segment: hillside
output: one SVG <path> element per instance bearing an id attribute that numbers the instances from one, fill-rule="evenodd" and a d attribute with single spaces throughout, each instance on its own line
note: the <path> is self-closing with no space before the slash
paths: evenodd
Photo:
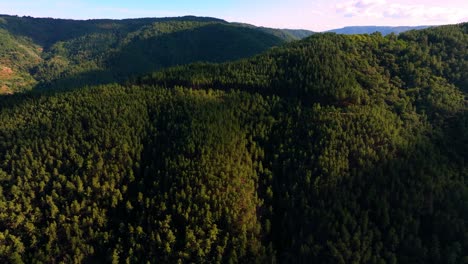
<path id="1" fill-rule="evenodd" d="M 0 28 L 0 94 L 8 94 L 26 87 L 34 85 L 36 81 L 28 70 L 41 63 L 42 59 L 40 56 L 42 51 L 40 47 L 32 43 L 26 39 L 13 36 Z"/>
<path id="2" fill-rule="evenodd" d="M 161 70 L 122 85 L 117 84 L 0 96 L 0 262 L 5 263 L 179 263 L 464 263 L 468 258 L 468 190 L 467 149 L 468 23 L 409 32 L 385 37 L 380 34 L 360 35 L 315 34 L 304 40 L 271 49 L 255 57 L 220 64 L 198 63 Z"/>
<path id="3" fill-rule="evenodd" d="M 143 84 L 172 85 L 182 84 L 194 87 L 234 87 L 238 89 L 276 95 L 301 98 L 301 100 L 309 102 L 329 102 L 373 100 L 391 93 L 392 88 L 407 89 L 414 89 L 413 92 L 418 92 L 427 87 L 431 87 L 435 81 L 449 85 L 455 84 L 459 90 L 466 92 L 468 82 L 466 52 L 467 48 L 466 23 L 455 26 L 445 26 L 432 29 L 404 33 L 399 36 L 392 35 L 385 38 L 379 34 L 346 36 L 330 33 L 314 35 L 301 42 L 289 44 L 284 48 L 274 48 L 260 56 L 225 64 L 196 64 L 171 68 L 142 78 Z M 449 46 L 454 50 L 447 51 Z"/>
<path id="4" fill-rule="evenodd" d="M 86 20 L 71 20 L 0 15 L 0 34 L 4 43 L 0 69 L 0 93 L 12 93 L 33 89 L 47 89 L 65 87 L 69 89 L 84 86 L 128 81 L 145 74 L 164 68 L 196 62 L 225 62 L 253 56 L 275 46 L 302 39 L 315 33 L 307 30 L 274 29 L 239 23 L 229 23 L 221 19 L 191 16 L 168 18 L 152 18 L 113 20 L 108 19 Z M 346 27 L 332 32 L 348 34 L 381 32 L 385 35 L 391 32 L 401 32 L 414 28 L 406 27 Z"/>
<path id="5" fill-rule="evenodd" d="M 273 35 L 285 40 L 285 41 L 289 42 L 303 39 L 316 33 L 312 31 L 308 30 L 298 29 L 278 29 L 263 27 L 257 27 L 253 25 L 244 23 L 233 23 L 236 25 L 249 28 L 258 29 L 262 31 Z"/>
<path id="6" fill-rule="evenodd" d="M 214 62 L 223 62 L 251 56 L 283 43 L 287 40 L 278 30 L 270 29 L 266 33 L 264 28 L 247 27 L 230 24 L 220 19 L 190 16 L 173 18 L 153 18 L 114 20 L 69 20 L 45 18 L 19 17 L 1 15 L 0 20 L 0 27 L 2 38 L 8 38 L 4 42 L 15 49 L 4 53 L 3 66 L 16 72 L 25 81 L 17 82 L 12 86 L 11 78 L 7 76 L 3 84 L 10 93 L 30 89 L 34 86 L 45 89 L 61 87 L 79 87 L 83 85 L 118 82 L 130 79 L 135 76 L 151 72 L 166 67 L 199 61 Z M 20 56 L 20 67 L 18 65 L 16 56 Z M 15 43 L 21 39 L 22 44 Z"/>

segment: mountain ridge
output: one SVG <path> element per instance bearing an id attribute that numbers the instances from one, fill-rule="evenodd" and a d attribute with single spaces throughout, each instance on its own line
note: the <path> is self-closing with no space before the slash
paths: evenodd
<path id="1" fill-rule="evenodd" d="M 337 29 L 333 29 L 325 31 L 323 32 L 331 32 L 339 34 L 370 34 L 375 32 L 379 32 L 384 35 L 387 35 L 392 33 L 397 34 L 405 32 L 411 30 L 418 30 L 425 29 L 431 27 L 435 27 L 433 26 L 348 26 L 341 28 Z"/>
<path id="2" fill-rule="evenodd" d="M 230 23 L 222 19 L 207 17 L 188 16 L 157 18 L 115 19 L 96 19 L 82 20 L 24 17 L 0 15 L 0 25 L 5 45 L 0 46 L 0 61 L 4 74 L 0 75 L 0 93 L 10 93 L 19 92 L 34 88 L 45 89 L 52 87 L 71 87 L 72 82 L 77 87 L 84 84 L 100 84 L 126 81 L 162 68 L 196 62 L 216 62 L 231 61 L 256 55 L 270 48 L 309 37 L 317 32 L 298 29 L 279 29 L 260 27 L 243 23 Z M 395 28 L 387 27 L 358 27 L 361 33 L 372 33 L 380 28 L 384 35 Z M 398 28 L 399 32 L 411 28 Z M 348 29 L 357 30 L 355 26 Z"/>
<path id="3" fill-rule="evenodd" d="M 28 80 L 13 86 L 11 81 L 4 76 L 0 76 L 0 85 L 5 94 L 30 89 L 36 85 L 40 88 L 62 85 L 64 81 L 78 86 L 95 79 L 94 84 L 122 81 L 136 75 L 147 73 L 165 67 L 198 61 L 219 62 L 252 56 L 274 46 L 280 45 L 289 40 L 278 30 L 272 29 L 268 32 L 254 27 L 241 27 L 216 18 L 188 16 L 169 18 L 149 18 L 114 20 L 110 19 L 76 20 L 8 16 L 2 15 L 0 19 L 0 29 L 4 30 L 4 38 L 10 36 L 9 43 L 21 39 L 29 46 L 37 46 L 41 60 L 22 63 L 28 67 L 15 68 L 12 64 L 16 52 L 22 50 L 12 50 L 5 46 L 0 46 L 0 51 L 6 58 L 1 66 L 10 68 Z M 145 63 L 135 61 L 137 57 Z M 9 46 L 19 47 L 18 43 Z"/>

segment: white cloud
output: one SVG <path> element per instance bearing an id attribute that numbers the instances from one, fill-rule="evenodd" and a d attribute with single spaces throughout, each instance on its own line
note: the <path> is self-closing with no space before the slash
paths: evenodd
<path id="1" fill-rule="evenodd" d="M 458 22 L 468 15 L 468 10 L 465 8 L 453 7 L 438 5 L 409 4 L 397 3 L 389 3 L 385 0 L 352 0 L 335 6 L 335 10 L 338 14 L 342 14 L 346 17 L 375 18 L 382 18 L 414 20 L 419 20 L 423 23 L 433 22 L 450 23 L 454 23 Z"/>
<path id="2" fill-rule="evenodd" d="M 359 1 L 355 1 L 355 5 L 360 8 L 370 8 L 372 7 L 386 4 L 386 0 L 357 0 Z"/>
<path id="3" fill-rule="evenodd" d="M 386 0 L 352 0 L 336 6 L 336 11 L 343 14 L 348 17 L 358 16 L 375 17 L 382 17 L 381 8 L 383 6 L 386 4 Z"/>
<path id="4" fill-rule="evenodd" d="M 466 15 L 466 11 L 463 9 L 452 7 L 431 6 L 417 5 L 412 5 L 392 4 L 384 11 L 383 15 L 386 17 L 399 18 L 409 18 L 420 19 L 428 21 L 440 21 L 447 20 L 452 22 L 457 21 Z"/>

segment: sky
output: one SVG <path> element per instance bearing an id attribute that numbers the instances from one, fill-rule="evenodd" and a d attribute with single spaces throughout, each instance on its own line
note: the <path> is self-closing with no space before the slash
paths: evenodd
<path id="1" fill-rule="evenodd" d="M 321 31 L 348 26 L 374 25 L 381 26 L 406 26 L 452 24 L 468 21 L 468 0 L 77 0 L 69 1 L 47 0 L 0 0 L 0 14 L 40 17 L 67 18 L 76 19 L 111 18 L 117 19 L 147 17 L 168 17 L 190 15 L 216 17 L 232 22 L 241 22 L 261 26 L 279 28 L 308 29 L 315 31 Z"/>

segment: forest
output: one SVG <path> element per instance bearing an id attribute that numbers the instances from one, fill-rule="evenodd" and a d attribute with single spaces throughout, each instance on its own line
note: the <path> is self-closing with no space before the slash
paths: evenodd
<path id="1" fill-rule="evenodd" d="M 216 18 L 191 16 L 168 18 L 150 18 L 115 20 L 106 19 L 90 20 L 71 20 L 44 18 L 21 17 L 0 15 L 0 89 L 0 94 L 8 94 L 36 89 L 71 89 L 89 85 L 107 84 L 135 79 L 141 75 L 172 66 L 188 64 L 199 61 L 210 62 L 224 62 L 252 56 L 278 45 L 307 37 L 314 32 L 303 30 L 287 30 L 257 27 L 248 24 L 230 23 Z"/>
<path id="2" fill-rule="evenodd" d="M 39 54 L 39 64 L 30 68 L 31 59 L 14 60 L 16 69 L 24 69 L 23 82 L 36 83 L 27 91 L 0 96 L 0 263 L 439 263 L 468 263 L 468 101 L 468 23 L 436 27 L 396 34 L 341 35 L 333 33 L 314 34 L 301 40 L 286 40 L 259 29 L 191 18 L 196 21 L 160 21 L 141 27 L 138 20 L 120 27 L 134 27 L 124 34 L 98 32 L 76 38 L 67 32 L 58 40 L 27 34 L 24 23 L 9 17 L 9 33 L 1 33 L 0 37 L 22 45 L 10 45 L 9 49 L 31 50 L 23 53 L 35 58 L 42 46 L 47 55 Z M 219 32 L 213 46 L 193 45 L 193 50 L 177 51 L 177 40 L 203 43 L 213 37 L 209 32 Z M 230 54 L 222 54 L 212 48 L 223 46 Z M 65 67 L 52 65 L 66 59 Z M 73 27 L 88 32 L 89 28 Z M 203 52 L 196 47 L 209 47 Z"/>

